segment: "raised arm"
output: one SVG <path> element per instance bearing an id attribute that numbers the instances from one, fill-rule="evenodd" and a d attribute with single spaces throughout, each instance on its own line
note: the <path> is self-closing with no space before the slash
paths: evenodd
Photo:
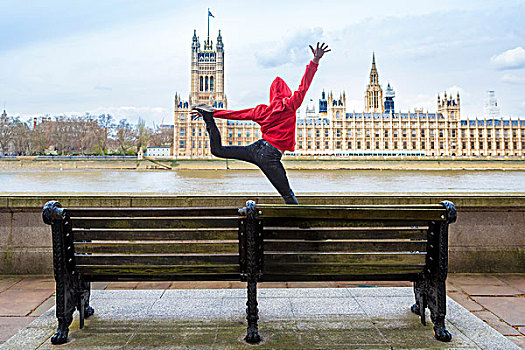
<path id="1" fill-rule="evenodd" d="M 327 52 L 331 51 L 325 43 L 320 46 L 318 41 L 316 49 L 314 49 L 311 45 L 309 46 L 314 56 L 312 60 L 307 66 L 299 87 L 294 93 L 290 99 L 290 106 L 296 111 L 301 105 L 308 90 L 310 86 L 316 71 L 318 67 L 319 61 L 323 56 Z"/>
<path id="2" fill-rule="evenodd" d="M 218 118 L 236 120 L 254 120 L 254 111 L 256 107 L 255 108 L 251 108 L 234 111 L 232 110 L 215 110 L 214 115 L 214 117 Z"/>

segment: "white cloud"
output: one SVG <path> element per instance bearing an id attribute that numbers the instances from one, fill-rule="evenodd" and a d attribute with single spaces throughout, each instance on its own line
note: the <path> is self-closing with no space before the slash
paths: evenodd
<path id="1" fill-rule="evenodd" d="M 525 77 L 523 76 L 519 76 L 514 74 L 504 73 L 501 77 L 501 81 L 512 84 L 521 84 L 525 83 Z"/>
<path id="2" fill-rule="evenodd" d="M 491 62 L 499 69 L 516 69 L 525 67 L 525 49 L 520 46 L 516 47 L 516 48 L 505 51 L 498 55 L 496 55 L 491 58 Z"/>
<path id="3" fill-rule="evenodd" d="M 372 52 L 375 51 L 382 86 L 391 81 L 396 92 L 395 110 L 405 110 L 418 106 L 435 110 L 436 94 L 455 84 L 462 86 L 468 93 L 461 90 L 463 116 L 478 113 L 482 108 L 485 89 L 501 91 L 507 102 L 508 113 L 521 114 L 524 108 L 520 104 L 525 93 L 525 83 L 518 78 L 524 75 L 522 70 L 497 71 L 490 58 L 494 54 L 523 50 L 525 33 L 521 14 L 525 8 L 525 3 L 515 4 L 500 2 L 479 4 L 473 0 L 457 1 L 447 0 L 438 8 L 425 2 L 410 0 L 403 6 L 391 1 L 371 2 L 343 2 L 330 0 L 322 7 L 333 10 L 330 16 L 314 17 L 319 7 L 312 2 L 266 2 L 245 4 L 239 0 L 232 0 L 211 9 L 217 18 L 210 21 L 210 33 L 213 40 L 221 28 L 226 50 L 225 71 L 225 91 L 228 96 L 228 108 L 239 109 L 267 103 L 269 86 L 276 75 L 281 76 L 293 90 L 297 87 L 311 55 L 308 45 L 325 39 L 332 50 L 323 60 L 306 98 L 316 101 L 322 90 L 346 91 L 348 110 L 362 111 Z M 5 101 L 7 112 L 22 116 L 63 114 L 72 111 L 109 114 L 135 122 L 139 116 L 149 121 L 172 120 L 173 95 L 176 91 L 186 99 L 189 92 L 191 36 L 195 27 L 202 42 L 206 34 L 206 4 L 199 0 L 183 6 L 184 13 L 168 6 L 158 15 L 130 16 L 129 20 L 49 38 L 29 41 L 0 51 L 0 98 L 0 104 Z M 6 21 L 5 28 L 21 26 Z M 446 94 L 455 96 L 456 90 L 449 88 Z M 154 107 L 139 106 L 162 106 L 164 111 L 156 111 Z M 505 89 L 510 82 L 515 84 L 512 89 Z M 24 27 L 26 32 L 32 33 L 32 28 Z M 76 19 L 67 14 L 70 22 Z"/>
<path id="4" fill-rule="evenodd" d="M 123 119 L 127 119 L 133 123 L 137 122 L 139 118 L 151 121 L 153 120 L 165 124 L 172 124 L 172 116 L 168 108 L 160 107 L 152 107 L 144 106 L 140 107 L 134 106 L 109 106 L 107 107 L 101 106 L 90 112 L 94 114 L 109 114 L 113 116 L 116 121 Z"/>
<path id="5" fill-rule="evenodd" d="M 301 30 L 294 33 L 294 34 L 284 38 L 281 42 L 268 49 L 255 53 L 255 55 L 258 65 L 264 68 L 268 68 L 280 66 L 287 63 L 305 62 L 311 55 L 311 51 L 308 46 L 317 42 L 320 41 L 323 34 L 323 28 L 318 27 L 307 30 Z"/>

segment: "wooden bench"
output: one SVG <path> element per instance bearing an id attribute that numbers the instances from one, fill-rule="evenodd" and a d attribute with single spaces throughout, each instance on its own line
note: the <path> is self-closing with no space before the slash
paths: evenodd
<path id="1" fill-rule="evenodd" d="M 90 281 L 148 281 L 157 280 L 180 281 L 246 281 L 248 290 L 246 342 L 255 343 L 261 341 L 258 332 L 257 281 L 309 281 L 402 280 L 413 281 L 416 303 L 411 307 L 425 325 L 425 308 L 430 308 L 436 339 L 448 342 L 452 337 L 445 327 L 446 302 L 445 285 L 448 260 L 447 246 L 448 224 L 456 220 L 455 206 L 449 202 L 434 205 L 412 206 L 365 206 L 257 205 L 250 200 L 245 207 L 199 208 L 87 208 L 65 209 L 57 202 L 47 202 L 43 210 L 44 223 L 52 225 L 54 270 L 56 285 L 56 313 L 59 327 L 51 340 L 54 345 L 66 342 L 74 310 L 79 310 L 81 329 L 85 319 L 95 312 L 89 305 Z"/>

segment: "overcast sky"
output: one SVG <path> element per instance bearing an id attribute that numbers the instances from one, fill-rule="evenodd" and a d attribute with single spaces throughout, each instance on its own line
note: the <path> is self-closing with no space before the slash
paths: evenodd
<path id="1" fill-rule="evenodd" d="M 365 90 L 369 75 L 372 54 L 375 50 L 380 82 L 384 89 L 389 81 L 396 93 L 396 111 L 421 107 L 435 112 L 437 93 L 461 91 L 462 117 L 482 117 L 486 90 L 495 90 L 503 117 L 525 117 L 525 1 L 472 1 L 468 0 L 414 1 L 197 1 L 109 1 L 35 1 L 1 0 L 0 5 L 0 103 L 10 114 L 24 118 L 46 114 L 111 113 L 116 119 L 127 118 L 134 122 L 141 116 L 150 123 L 172 123 L 173 97 L 176 91 L 186 99 L 190 91 L 190 61 L 191 39 L 195 28 L 202 42 L 206 36 L 208 6 L 215 17 L 210 19 L 210 33 L 215 45 L 217 33 L 221 28 L 225 50 L 226 92 L 230 109 L 240 109 L 268 102 L 270 84 L 275 76 L 280 75 L 293 89 L 297 87 L 311 55 L 307 44 L 325 40 L 332 50 L 323 59 L 305 100 L 318 99 L 323 89 L 338 93 L 345 89 L 349 111 L 362 111 Z"/>

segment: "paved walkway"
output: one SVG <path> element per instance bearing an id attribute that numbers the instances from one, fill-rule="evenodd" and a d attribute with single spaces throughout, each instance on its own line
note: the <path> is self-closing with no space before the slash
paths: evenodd
<path id="1" fill-rule="evenodd" d="M 451 274 L 448 280 L 448 296 L 463 306 L 473 314 L 491 326 L 508 339 L 525 349 L 525 274 L 471 274 L 467 275 Z M 54 280 L 50 278 L 26 277 L 0 277 L 0 345 L 45 312 L 54 305 Z M 158 289 L 159 293 L 168 294 L 176 292 L 168 289 L 193 289 L 244 288 L 244 283 L 202 283 L 161 282 L 159 283 L 99 283 L 93 284 L 93 289 L 105 290 L 146 289 Z M 355 291 L 354 287 L 362 287 L 358 281 L 350 283 L 261 283 L 261 288 L 297 288 L 320 287 L 342 288 L 348 291 Z M 410 286 L 409 283 L 392 282 L 376 284 L 380 286 Z M 245 327 L 241 324 L 235 324 L 236 328 Z M 230 330 L 234 325 L 224 326 Z M 244 291 L 237 292 L 244 296 Z M 356 331 L 349 329 L 349 334 Z M 193 326 L 188 324 L 188 330 Z M 297 330 L 297 324 L 292 328 Z M 371 286 L 367 281 L 366 286 Z M 277 325 L 273 324 L 268 329 Z"/>

